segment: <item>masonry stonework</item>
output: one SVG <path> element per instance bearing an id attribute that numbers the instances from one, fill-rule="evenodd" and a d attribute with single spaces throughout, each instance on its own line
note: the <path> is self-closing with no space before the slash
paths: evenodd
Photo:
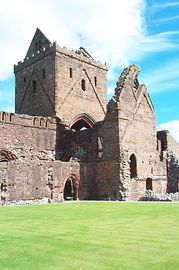
<path id="1" fill-rule="evenodd" d="M 156 132 L 155 111 L 145 85 L 139 83 L 138 78 L 139 68 L 135 65 L 131 65 L 123 71 L 116 84 L 113 97 L 107 104 L 106 91 L 106 80 L 107 66 L 95 61 L 89 53 L 82 47 L 76 51 L 72 51 L 59 47 L 56 42 L 51 43 L 39 29 L 37 29 L 23 62 L 19 62 L 14 68 L 16 80 L 16 95 L 15 114 L 0 111 L 0 204 L 7 204 L 51 202 L 59 202 L 72 199 L 126 200 L 138 200 L 145 198 L 146 192 L 153 192 L 157 194 L 166 194 L 179 191 L 179 146 L 167 131 Z M 177 194 L 171 198 L 178 198 Z"/>

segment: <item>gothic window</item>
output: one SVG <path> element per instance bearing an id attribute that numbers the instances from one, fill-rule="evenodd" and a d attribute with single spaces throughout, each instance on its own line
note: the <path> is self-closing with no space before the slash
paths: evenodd
<path id="1" fill-rule="evenodd" d="M 33 80 L 32 85 L 32 90 L 34 94 L 36 90 L 36 82 L 37 81 Z"/>
<path id="2" fill-rule="evenodd" d="M 71 126 L 71 129 L 78 131 L 90 128 L 93 126 L 94 122 L 90 117 L 84 114 L 83 114 L 81 115 L 80 115 L 76 118 Z"/>
<path id="3" fill-rule="evenodd" d="M 152 192 L 153 188 L 152 179 L 151 178 L 147 178 L 146 181 L 146 190 L 151 190 Z"/>
<path id="4" fill-rule="evenodd" d="M 73 76 L 73 72 L 72 68 L 69 69 L 70 73 L 70 78 L 74 77 Z"/>
<path id="5" fill-rule="evenodd" d="M 97 77 L 95 75 L 94 79 L 94 83 L 96 87 L 97 85 Z"/>
<path id="6" fill-rule="evenodd" d="M 137 177 L 137 163 L 136 158 L 134 154 L 133 153 L 130 157 L 130 177 L 131 179 Z"/>
<path id="7" fill-rule="evenodd" d="M 81 87 L 84 92 L 86 89 L 86 84 L 84 79 L 82 79 L 81 82 Z"/>
<path id="8" fill-rule="evenodd" d="M 77 130 L 75 131 L 87 129 L 91 127 L 84 119 L 80 119 L 72 125 L 71 129 Z"/>

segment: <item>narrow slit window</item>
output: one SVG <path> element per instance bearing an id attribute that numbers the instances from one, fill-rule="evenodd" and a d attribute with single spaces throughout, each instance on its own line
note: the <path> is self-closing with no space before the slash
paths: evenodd
<path id="1" fill-rule="evenodd" d="M 131 155 L 129 161 L 130 159 L 130 174 L 131 178 L 130 176 L 131 180 L 132 178 L 136 178 L 137 176 L 137 162 L 136 158 L 134 154 Z"/>
<path id="2" fill-rule="evenodd" d="M 34 94 L 36 90 L 36 82 L 37 81 L 33 80 L 32 85 L 32 90 Z"/>
<path id="3" fill-rule="evenodd" d="M 82 79 L 81 82 L 81 87 L 84 92 L 86 89 L 86 84 L 84 79 Z"/>
<path id="4" fill-rule="evenodd" d="M 69 69 L 70 73 L 70 78 L 74 77 L 73 76 L 73 72 L 72 68 Z"/>
<path id="5" fill-rule="evenodd" d="M 47 70 L 43 69 L 43 77 L 45 80 L 46 76 L 46 71 Z"/>
<path id="6" fill-rule="evenodd" d="M 96 87 L 97 85 L 97 77 L 95 75 L 94 79 L 94 83 Z"/>

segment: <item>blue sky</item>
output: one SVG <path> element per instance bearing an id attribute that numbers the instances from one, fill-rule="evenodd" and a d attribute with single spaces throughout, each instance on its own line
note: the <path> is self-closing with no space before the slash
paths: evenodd
<path id="1" fill-rule="evenodd" d="M 171 0 L 156 1 L 152 0 L 75 0 L 29 0 L 25 1 L 19 0 L 14 1 L 8 0 L 1 0 L 0 19 L 0 56 L 1 60 L 0 71 L 0 110 L 10 111 L 14 111 L 15 85 L 13 74 L 13 65 L 24 58 L 24 57 L 37 26 L 41 29 L 51 41 L 57 41 L 61 46 L 65 46 L 70 49 L 77 49 L 81 46 L 85 47 L 94 58 L 103 62 L 107 62 L 109 67 L 108 82 L 108 97 L 112 96 L 115 84 L 123 68 L 132 63 L 136 63 L 141 68 L 141 72 L 139 76 L 139 82 L 145 84 L 151 97 L 156 111 L 157 119 L 157 125 L 159 129 L 168 129 L 178 142 L 179 140 L 179 108 L 178 104 L 179 98 L 179 1 Z"/>

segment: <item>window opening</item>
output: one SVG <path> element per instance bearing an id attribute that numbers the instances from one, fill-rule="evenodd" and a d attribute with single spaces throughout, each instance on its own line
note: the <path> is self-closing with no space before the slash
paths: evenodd
<path id="1" fill-rule="evenodd" d="M 86 86 L 85 81 L 83 78 L 81 81 L 81 87 L 84 92 L 86 90 Z"/>
<path id="2" fill-rule="evenodd" d="M 32 86 L 33 93 L 35 93 L 36 89 L 36 81 L 34 80 L 33 79 Z"/>
<path id="3" fill-rule="evenodd" d="M 97 86 L 97 77 L 95 75 L 94 80 L 95 86 Z"/>
<path id="4" fill-rule="evenodd" d="M 130 173 L 131 179 L 137 177 L 137 165 L 136 158 L 134 154 L 133 153 L 130 157 Z"/>
<path id="5" fill-rule="evenodd" d="M 147 178 L 146 181 L 146 190 L 151 190 L 152 192 L 153 188 L 152 179 L 151 178 Z"/>
<path id="6" fill-rule="evenodd" d="M 71 129 L 73 129 L 77 131 L 79 130 L 83 130 L 86 129 L 91 128 L 90 124 L 88 124 L 85 120 L 81 119 L 79 120 L 72 125 Z"/>
<path id="7" fill-rule="evenodd" d="M 44 80 L 46 76 L 46 71 L 47 70 L 43 69 L 43 76 Z"/>
<path id="8" fill-rule="evenodd" d="M 70 70 L 70 78 L 74 77 L 73 76 L 73 72 L 72 68 L 68 69 Z"/>

